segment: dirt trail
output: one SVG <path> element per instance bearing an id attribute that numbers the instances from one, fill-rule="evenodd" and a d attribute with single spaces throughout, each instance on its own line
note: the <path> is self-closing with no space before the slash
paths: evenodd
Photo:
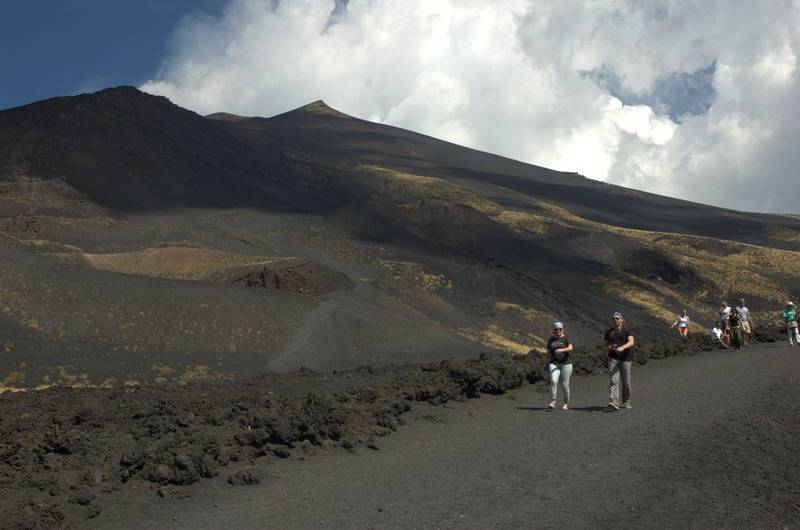
<path id="1" fill-rule="evenodd" d="M 287 460 L 256 464 L 263 482 L 249 487 L 231 486 L 222 477 L 192 486 L 186 498 L 158 499 L 150 492 L 130 488 L 114 494 L 101 515 L 90 522 L 98 528 L 398 528 L 723 527 L 798 527 L 800 523 L 800 457 L 796 451 L 800 428 L 800 349 L 772 346 L 756 346 L 742 353 L 714 353 L 656 361 L 634 368 L 634 410 L 609 413 L 601 407 L 606 403 L 606 376 L 572 378 L 573 408 L 569 411 L 546 411 L 544 385 L 527 386 L 502 396 L 482 398 L 442 408 L 416 408 L 408 425 L 380 442 L 380 451 L 370 449 L 321 451 L 301 461 Z"/>

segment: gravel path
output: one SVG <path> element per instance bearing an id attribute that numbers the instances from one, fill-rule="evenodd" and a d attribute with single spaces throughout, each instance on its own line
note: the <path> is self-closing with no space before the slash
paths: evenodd
<path id="1" fill-rule="evenodd" d="M 673 358 L 633 367 L 633 411 L 604 411 L 607 400 L 606 376 L 572 378 L 573 410 L 547 410 L 544 385 L 528 386 L 500 397 L 486 397 L 443 408 L 417 408 L 407 426 L 380 441 L 380 449 L 352 453 L 342 450 L 319 451 L 301 462 L 294 460 L 257 464 L 263 482 L 247 487 L 227 485 L 222 477 L 192 486 L 186 498 L 159 499 L 149 490 L 126 489 L 110 498 L 102 514 L 91 522 L 98 528 L 395 528 L 728 527 L 800 527 L 800 348 L 757 346 L 740 353 L 715 352 L 697 356 Z"/>

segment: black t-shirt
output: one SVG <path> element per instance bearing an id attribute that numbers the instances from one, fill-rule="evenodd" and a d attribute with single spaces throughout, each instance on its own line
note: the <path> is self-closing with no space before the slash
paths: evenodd
<path id="1" fill-rule="evenodd" d="M 605 334 L 604 339 L 609 345 L 616 346 L 622 346 L 628 341 L 630 334 L 627 329 L 618 330 L 614 328 L 610 328 Z M 609 356 L 618 360 L 629 361 L 633 361 L 633 352 L 631 347 L 622 352 L 610 351 Z"/>
<path id="2" fill-rule="evenodd" d="M 560 364 L 571 364 L 569 352 L 564 352 L 559 354 L 555 353 L 555 350 L 564 348 L 570 345 L 568 338 L 564 335 L 558 337 L 553 336 L 549 339 L 547 347 L 548 353 L 549 353 L 548 364 L 552 362 Z"/>
<path id="3" fill-rule="evenodd" d="M 729 318 L 729 322 L 731 327 L 739 327 L 740 325 L 740 319 L 738 315 L 736 314 L 731 314 Z"/>

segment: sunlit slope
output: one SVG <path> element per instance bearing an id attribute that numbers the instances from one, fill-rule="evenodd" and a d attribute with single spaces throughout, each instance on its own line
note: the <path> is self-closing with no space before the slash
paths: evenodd
<path id="1" fill-rule="evenodd" d="M 463 147 L 406 130 L 357 119 L 343 114 L 319 101 L 272 118 L 243 118 L 225 124 L 229 130 L 251 145 L 276 145 L 291 156 L 301 156 L 307 160 L 321 160 L 340 165 L 369 164 L 411 173 L 445 178 L 486 196 L 502 200 L 496 189 L 508 189 L 562 205 L 585 218 L 613 225 L 659 231 L 674 231 L 800 250 L 800 238 L 796 235 L 800 225 L 796 217 L 746 213 L 665 197 L 590 180 L 576 173 L 560 172 Z"/>
<path id="2" fill-rule="evenodd" d="M 754 305 L 771 314 L 800 286 L 799 252 L 695 235 L 624 228 L 585 219 L 553 203 L 506 190 L 505 204 L 516 204 L 512 209 L 442 179 L 367 166 L 359 168 L 363 177 L 373 191 L 399 203 L 405 209 L 413 210 L 420 201 L 441 200 L 475 209 L 496 223 L 510 228 L 521 235 L 521 239 L 533 238 L 542 246 L 568 253 L 576 258 L 607 265 L 594 281 L 598 288 L 611 297 L 623 300 L 641 309 L 659 321 L 671 324 L 679 307 L 689 309 L 701 319 L 710 320 L 709 308 L 725 297 L 733 301 L 745 296 Z"/>

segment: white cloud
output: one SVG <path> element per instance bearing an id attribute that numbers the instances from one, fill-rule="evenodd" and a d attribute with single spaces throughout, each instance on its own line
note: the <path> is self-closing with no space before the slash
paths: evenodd
<path id="1" fill-rule="evenodd" d="M 620 130 L 636 135 L 643 142 L 658 145 L 664 145 L 671 139 L 677 127 L 667 116 L 657 116 L 651 107 L 644 105 L 623 105 L 620 101 L 616 109 L 609 109 L 609 113 L 613 118 Z"/>
<path id="2" fill-rule="evenodd" d="M 177 31 L 169 57 L 159 74 L 141 88 L 204 114 L 217 111 L 268 116 L 320 99 L 349 114 L 402 127 L 521 160 L 663 194 L 735 208 L 763 211 L 800 211 L 800 188 L 795 182 L 800 156 L 795 146 L 800 138 L 798 55 L 800 48 L 800 4 L 787 0 L 732 3 L 720 0 L 699 3 L 560 0 L 543 1 L 521 0 L 352 0 L 332 21 L 333 1 L 291 0 L 233 0 L 221 18 L 187 18 Z M 714 64 L 713 84 L 700 87 L 703 112 L 673 123 L 668 109 L 642 104 L 673 77 L 689 75 Z M 619 92 L 639 96 L 627 100 L 585 73 L 610 71 L 619 82 Z"/>

